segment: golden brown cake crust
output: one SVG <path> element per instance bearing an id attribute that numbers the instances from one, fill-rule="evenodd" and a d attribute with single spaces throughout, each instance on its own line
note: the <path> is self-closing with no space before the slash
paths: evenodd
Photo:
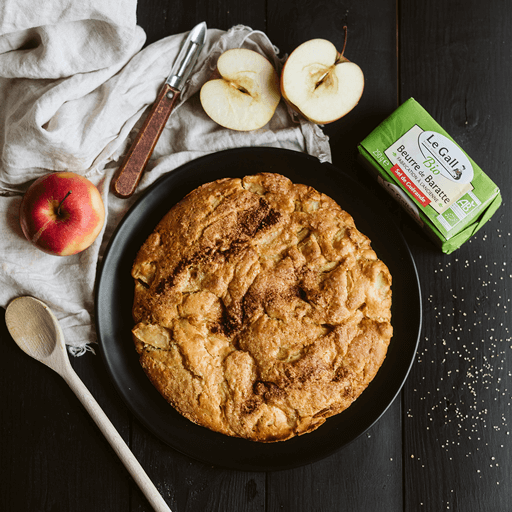
<path id="1" fill-rule="evenodd" d="M 384 360 L 391 337 L 391 276 L 385 264 L 377 258 L 368 238 L 356 229 L 352 217 L 330 198 L 310 187 L 294 183 L 279 174 L 263 173 L 241 179 L 226 178 L 197 188 L 171 209 L 140 249 L 132 269 L 135 287 L 133 336 L 142 367 L 155 387 L 181 414 L 196 423 L 225 434 L 263 442 L 279 441 L 314 430 L 329 417 L 346 409 L 371 382 Z"/>

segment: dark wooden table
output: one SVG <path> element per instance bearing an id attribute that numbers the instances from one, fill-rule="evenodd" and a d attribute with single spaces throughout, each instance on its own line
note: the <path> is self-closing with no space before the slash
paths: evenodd
<path id="1" fill-rule="evenodd" d="M 320 0 L 240 1 L 139 0 L 138 21 L 147 33 L 147 45 L 172 33 L 184 32 L 204 19 L 210 27 L 225 29 L 240 23 L 265 31 L 283 55 L 314 36 L 329 39 L 341 48 L 344 24 L 349 28 L 346 55 L 363 67 L 367 83 L 361 103 L 348 116 L 324 128 L 332 146 L 333 162 L 347 169 L 387 207 L 410 245 L 421 279 L 424 322 L 416 359 L 400 395 L 371 429 L 345 448 L 316 463 L 291 470 L 264 473 L 227 470 L 203 464 L 178 453 L 158 440 L 134 418 L 117 394 L 99 356 L 90 354 L 72 360 L 73 366 L 123 436 L 174 512 L 224 511 L 229 512 L 314 512 L 482 511 L 505 512 L 512 510 L 512 437 L 510 433 L 512 382 L 511 286 L 512 100 L 509 92 L 512 81 L 512 4 L 499 0 L 438 0 L 419 2 L 396 0 Z M 59 376 L 24 355 L 12 342 L 2 321 L 0 371 L 0 510 L 8 512 L 150 511 L 150 506 L 72 392 Z M 460 249 L 448 256 L 438 251 L 408 216 L 377 186 L 355 160 L 356 145 L 400 104 L 411 96 L 420 102 L 501 188 L 505 202 L 488 224 Z"/>

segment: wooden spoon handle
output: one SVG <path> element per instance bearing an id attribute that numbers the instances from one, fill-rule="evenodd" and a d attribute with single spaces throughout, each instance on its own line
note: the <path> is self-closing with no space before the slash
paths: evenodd
<path id="1" fill-rule="evenodd" d="M 75 393 L 108 441 L 130 474 L 144 494 L 156 512 L 172 512 L 157 489 L 109 419 L 98 404 L 92 395 L 71 367 L 61 375 Z"/>
<path id="2" fill-rule="evenodd" d="M 112 181 L 111 188 L 113 193 L 120 198 L 128 198 L 134 193 L 139 181 L 167 121 L 180 95 L 180 91 L 171 87 L 165 83 L 134 141 L 121 165 L 118 169 Z"/>

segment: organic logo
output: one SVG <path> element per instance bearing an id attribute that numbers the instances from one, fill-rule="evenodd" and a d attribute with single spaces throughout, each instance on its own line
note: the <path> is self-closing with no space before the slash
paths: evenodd
<path id="1" fill-rule="evenodd" d="M 465 197 L 457 201 L 458 205 L 465 214 L 468 214 L 471 210 L 477 206 L 476 202 L 472 199 L 468 199 L 467 196 L 463 196 Z"/>

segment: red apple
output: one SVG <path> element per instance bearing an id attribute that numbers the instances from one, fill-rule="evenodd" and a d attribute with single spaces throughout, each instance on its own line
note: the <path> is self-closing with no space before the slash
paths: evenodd
<path id="1" fill-rule="evenodd" d="M 22 200 L 20 208 L 20 221 L 23 232 L 27 239 L 44 252 L 54 255 L 64 256 L 76 254 L 88 248 L 98 236 L 103 226 L 105 218 L 105 209 L 100 193 L 94 184 L 86 178 L 73 172 L 55 172 L 38 178 L 28 189 Z"/>

